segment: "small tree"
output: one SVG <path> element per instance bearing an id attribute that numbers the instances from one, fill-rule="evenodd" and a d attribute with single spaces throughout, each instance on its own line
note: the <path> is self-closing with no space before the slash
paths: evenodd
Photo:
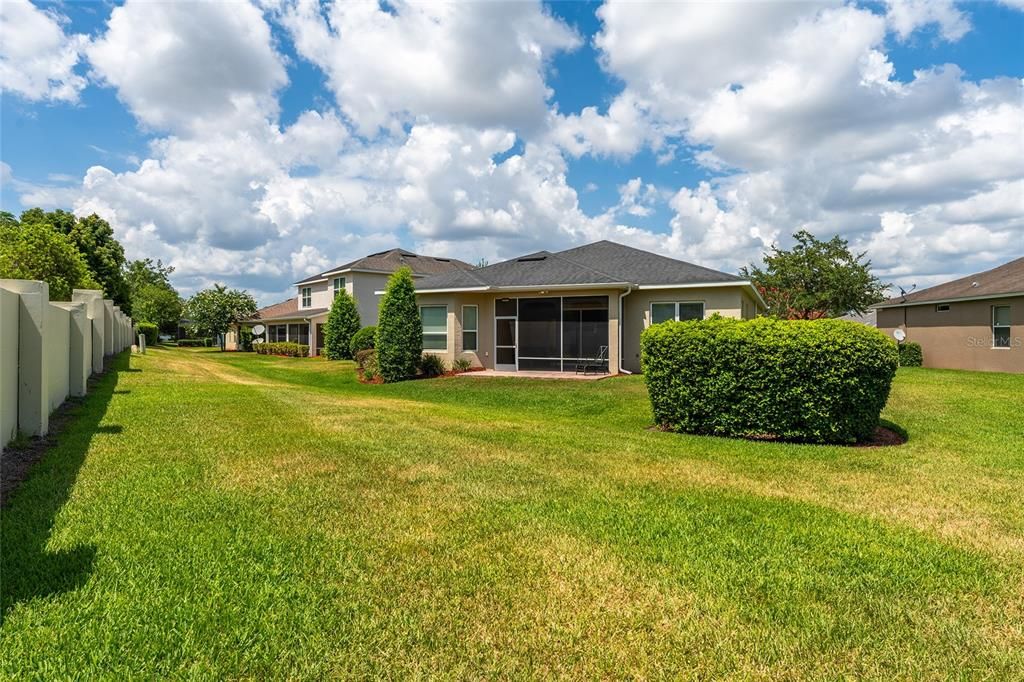
<path id="1" fill-rule="evenodd" d="M 230 326 L 255 317 L 257 310 L 256 302 L 248 292 L 235 289 L 227 289 L 224 285 L 217 284 L 212 288 L 200 291 L 189 300 L 185 307 L 185 314 L 191 322 L 191 333 L 195 336 L 221 336 L 221 350 L 224 349 L 224 336 Z"/>
<path id="2" fill-rule="evenodd" d="M 380 376 L 387 382 L 399 381 L 415 375 L 422 353 L 422 327 L 416 302 L 412 271 L 407 267 L 402 267 L 391 276 L 380 304 L 376 338 L 376 353 Z"/>
<path id="3" fill-rule="evenodd" d="M 356 300 L 342 288 L 335 297 L 330 312 L 324 327 L 324 353 L 328 360 L 351 359 L 352 355 L 350 348 L 351 339 L 359 330 L 361 326 Z"/>
<path id="4" fill-rule="evenodd" d="M 802 230 L 792 235 L 797 242 L 791 250 L 783 250 L 773 245 L 771 253 L 763 254 L 764 268 L 754 265 L 740 269 L 740 273 L 751 280 L 769 305 L 769 314 L 786 319 L 811 319 L 840 316 L 852 311 L 863 313 L 871 305 L 884 299 L 884 292 L 887 286 L 871 273 L 871 262 L 863 260 L 865 253 L 853 255 L 848 247 L 848 242 L 837 236 L 826 242 L 820 241 L 807 231 Z"/>

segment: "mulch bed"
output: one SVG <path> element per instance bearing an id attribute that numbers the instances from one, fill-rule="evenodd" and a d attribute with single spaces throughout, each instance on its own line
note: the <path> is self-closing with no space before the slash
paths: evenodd
<path id="1" fill-rule="evenodd" d="M 897 446 L 907 442 L 907 438 L 895 430 L 885 426 L 878 426 L 868 440 L 845 444 L 830 444 L 841 447 L 867 448 Z M 722 436 L 711 436 L 717 437 L 760 442 L 769 442 L 807 444 L 799 441 L 787 441 L 772 434 L 763 434 L 744 437 Z M 673 432 L 669 427 L 662 425 L 652 425 L 645 429 L 650 431 Z"/>
<path id="2" fill-rule="evenodd" d="M 439 375 L 429 375 L 420 374 L 409 378 L 406 380 L 419 380 L 452 377 L 471 372 L 484 371 L 484 367 L 473 367 L 464 371 L 448 370 Z M 363 370 L 357 368 L 357 378 L 360 383 L 373 385 L 386 383 L 378 374 L 374 379 L 370 380 L 365 379 Z"/>

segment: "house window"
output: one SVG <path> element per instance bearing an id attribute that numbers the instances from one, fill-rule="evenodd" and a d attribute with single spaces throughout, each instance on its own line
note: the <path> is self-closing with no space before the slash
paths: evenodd
<path id="1" fill-rule="evenodd" d="M 311 307 L 311 287 L 301 287 L 301 307 L 306 308 Z"/>
<path id="2" fill-rule="evenodd" d="M 1010 306 L 992 306 L 992 321 L 993 343 L 993 348 L 1010 348 Z"/>
<path id="3" fill-rule="evenodd" d="M 651 324 L 655 324 L 667 321 L 678 320 L 678 321 L 695 320 L 703 319 L 704 315 L 704 302 L 656 302 L 651 304 L 650 315 L 651 313 Z"/>
<path id="4" fill-rule="evenodd" d="M 282 342 L 287 341 L 287 325 L 268 325 L 268 340 L 271 342 Z"/>
<path id="5" fill-rule="evenodd" d="M 463 351 L 478 351 L 478 307 L 475 305 L 464 305 L 462 311 L 462 329 Z"/>
<path id="6" fill-rule="evenodd" d="M 420 312 L 423 334 L 423 350 L 447 350 L 447 305 L 420 306 Z"/>
<path id="7" fill-rule="evenodd" d="M 333 295 L 337 296 L 339 292 L 345 289 L 346 283 L 346 277 L 337 277 L 332 280 L 333 291 Z"/>
<path id="8" fill-rule="evenodd" d="M 950 305 L 948 304 L 937 304 L 935 307 L 936 312 L 948 312 L 950 309 Z"/>

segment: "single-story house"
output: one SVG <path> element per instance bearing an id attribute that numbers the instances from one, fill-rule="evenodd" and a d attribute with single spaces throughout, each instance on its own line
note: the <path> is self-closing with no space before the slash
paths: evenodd
<path id="1" fill-rule="evenodd" d="M 715 313 L 749 320 L 768 308 L 753 284 L 744 278 L 609 241 L 598 242 L 558 252 L 541 251 L 473 270 L 459 268 L 417 280 L 416 289 L 422 323 L 425 352 L 440 354 L 449 365 L 457 358 L 466 358 L 475 366 L 498 370 L 574 371 L 579 361 L 598 357 L 601 347 L 607 347 L 607 370 L 612 373 L 640 371 L 640 333 L 649 325 L 668 320 L 700 319 Z"/>
<path id="2" fill-rule="evenodd" d="M 922 347 L 924 367 L 1024 373 L 1024 256 L 993 269 L 891 299 L 876 305 L 878 328 L 891 336 L 896 329 L 904 330 L 906 341 L 919 343 Z"/>
<path id="3" fill-rule="evenodd" d="M 318 355 L 323 347 L 323 327 L 335 295 L 344 289 L 357 300 L 362 326 L 376 325 L 377 321 L 380 292 L 385 286 L 390 275 L 403 266 L 410 268 L 416 280 L 452 271 L 472 270 L 473 266 L 457 259 L 428 256 L 397 248 L 366 256 L 332 268 L 295 283 L 297 296 L 261 309 L 253 320 L 247 321 L 247 325 L 263 324 L 266 328 L 265 339 L 270 342 L 287 341 L 310 345 L 310 355 Z M 227 336 L 227 349 L 233 350 L 238 348 L 238 329 L 232 329 Z"/>

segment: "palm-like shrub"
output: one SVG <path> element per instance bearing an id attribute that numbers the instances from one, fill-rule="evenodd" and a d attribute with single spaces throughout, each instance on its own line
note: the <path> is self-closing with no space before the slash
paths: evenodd
<path id="1" fill-rule="evenodd" d="M 415 376 L 422 356 L 422 326 L 416 301 L 412 271 L 404 266 L 391 276 L 380 304 L 375 347 L 379 373 L 385 382 L 400 381 Z"/>
<path id="2" fill-rule="evenodd" d="M 361 323 L 356 300 L 343 289 L 336 294 L 324 328 L 324 354 L 328 360 L 352 359 L 351 342 L 352 338 L 360 329 Z"/>

